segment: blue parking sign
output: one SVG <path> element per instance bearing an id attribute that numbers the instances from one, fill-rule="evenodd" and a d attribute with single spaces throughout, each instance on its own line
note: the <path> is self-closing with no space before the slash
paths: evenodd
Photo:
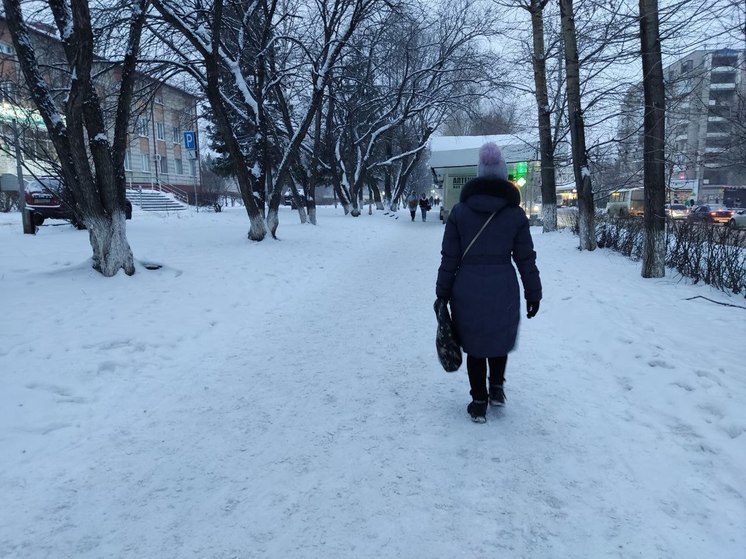
<path id="1" fill-rule="evenodd" d="M 186 131 L 183 133 L 184 137 L 184 145 L 185 149 L 192 150 L 196 150 L 196 137 L 195 132 L 191 131 Z"/>

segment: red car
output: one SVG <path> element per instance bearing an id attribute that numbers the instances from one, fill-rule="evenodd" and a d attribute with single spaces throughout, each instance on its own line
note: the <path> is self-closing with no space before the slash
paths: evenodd
<path id="1" fill-rule="evenodd" d="M 690 221 L 706 223 L 710 223 L 727 224 L 730 220 L 733 214 L 732 211 L 723 205 L 715 204 L 707 204 L 694 207 L 688 214 L 687 219 Z"/>
<path id="2" fill-rule="evenodd" d="M 43 177 L 28 182 L 25 188 L 25 205 L 31 212 L 33 223 L 38 226 L 42 225 L 46 219 L 56 219 L 67 220 L 80 229 L 85 228 L 77 220 L 69 204 L 64 201 L 70 197 L 65 195 L 65 186 L 59 178 L 53 177 Z M 127 199 L 126 204 L 126 219 L 132 219 L 132 203 Z"/>

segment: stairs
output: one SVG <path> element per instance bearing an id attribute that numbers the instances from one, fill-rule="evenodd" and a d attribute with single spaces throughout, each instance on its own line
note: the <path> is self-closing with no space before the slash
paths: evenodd
<path id="1" fill-rule="evenodd" d="M 186 205 L 176 199 L 174 195 L 154 190 L 144 190 L 126 189 L 126 198 L 134 205 L 138 206 L 143 211 L 165 212 L 182 211 L 188 208 Z"/>

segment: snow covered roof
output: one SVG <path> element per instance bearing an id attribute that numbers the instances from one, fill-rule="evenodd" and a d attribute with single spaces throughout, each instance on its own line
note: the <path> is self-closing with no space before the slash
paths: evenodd
<path id="1" fill-rule="evenodd" d="M 431 138 L 429 143 L 430 157 L 429 165 L 433 168 L 472 166 L 477 166 L 479 148 L 486 142 L 495 142 L 501 149 L 507 163 L 538 160 L 538 143 L 535 138 L 515 135 L 492 135 L 490 136 L 439 136 Z"/>
<path id="2" fill-rule="evenodd" d="M 576 189 L 576 184 L 573 180 L 573 182 L 570 182 L 562 184 L 556 186 L 556 191 L 559 192 L 568 192 L 572 191 Z"/>

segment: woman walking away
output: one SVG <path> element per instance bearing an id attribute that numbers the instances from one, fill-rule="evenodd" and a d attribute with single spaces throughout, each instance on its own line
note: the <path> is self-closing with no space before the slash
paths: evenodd
<path id="1" fill-rule="evenodd" d="M 425 222 L 427 213 L 431 208 L 430 203 L 423 192 L 419 200 L 419 206 L 421 210 L 422 221 Z"/>
<path id="2" fill-rule="evenodd" d="M 442 258 L 438 273 L 436 288 L 437 297 L 450 301 L 451 312 L 459 339 L 465 353 L 472 399 L 466 410 L 474 422 L 485 423 L 488 401 L 494 406 L 505 405 L 504 380 L 508 354 L 515 345 L 520 317 L 520 300 L 518 283 L 511 257 L 520 275 L 527 307 L 527 319 L 538 313 L 542 290 L 528 219 L 520 206 L 520 194 L 517 188 L 507 180 L 507 166 L 498 147 L 490 142 L 480 148 L 477 177 L 464 185 L 459 202 L 453 207 L 446 224 L 442 244 Z M 487 368 L 489 364 L 489 390 L 487 386 Z"/>
<path id="3" fill-rule="evenodd" d="M 408 198 L 407 201 L 408 208 L 410 212 L 411 221 L 415 221 L 416 212 L 418 205 L 418 200 L 415 194 L 411 193 Z"/>

